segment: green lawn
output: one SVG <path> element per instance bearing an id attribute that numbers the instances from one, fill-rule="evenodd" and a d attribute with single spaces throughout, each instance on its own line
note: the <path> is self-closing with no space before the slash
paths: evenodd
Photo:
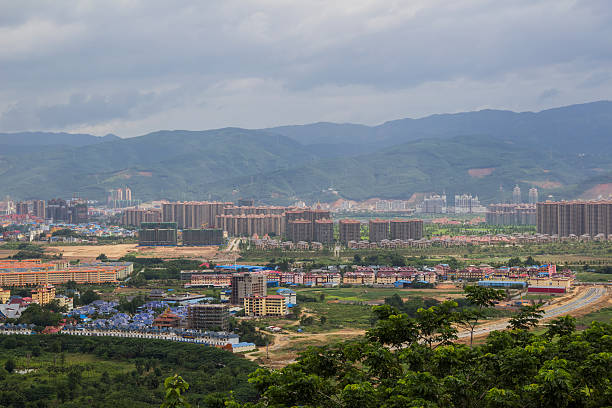
<path id="1" fill-rule="evenodd" d="M 337 329 L 347 328 L 366 329 L 371 327 L 371 321 L 372 317 L 371 306 L 366 305 L 335 303 L 327 303 L 314 302 L 301 304 L 303 308 L 315 315 L 315 323 L 312 325 L 301 326 L 303 330 L 309 332 L 322 332 Z M 320 325 L 320 316 L 325 316 L 326 322 Z"/>
<path id="2" fill-rule="evenodd" d="M 585 282 L 603 282 L 612 281 L 612 274 L 606 274 L 590 272 L 579 272 L 576 274 L 577 280 Z"/>
<path id="3" fill-rule="evenodd" d="M 301 288 L 295 289 L 296 293 L 315 297 L 319 299 L 320 295 L 325 295 L 325 300 L 338 300 L 348 302 L 365 302 L 375 300 L 382 300 L 387 297 L 391 297 L 396 293 L 403 298 L 412 297 L 428 297 L 441 296 L 447 294 L 453 294 L 462 293 L 460 289 L 455 290 L 439 291 L 428 291 L 416 289 L 377 288 L 358 287 L 342 288 L 324 288 L 318 287 L 316 288 Z"/>
<path id="4" fill-rule="evenodd" d="M 589 325 L 593 321 L 597 321 L 601 322 L 612 323 L 611 318 L 612 320 L 612 307 L 607 307 L 578 318 L 577 323 L 579 325 L 585 325 L 583 326 Z"/>

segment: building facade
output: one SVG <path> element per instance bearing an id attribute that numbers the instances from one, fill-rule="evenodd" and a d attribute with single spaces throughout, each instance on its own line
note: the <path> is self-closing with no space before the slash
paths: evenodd
<path id="1" fill-rule="evenodd" d="M 608 240 L 612 232 L 612 201 L 573 201 L 571 202 L 539 202 L 537 205 L 537 232 L 542 234 L 557 235 L 561 237 L 588 235 L 592 237 L 602 236 Z"/>
<path id="2" fill-rule="evenodd" d="M 138 233 L 138 242 L 140 246 L 173 246 L 177 245 L 177 224 L 173 222 L 150 223 L 146 222 L 147 223 L 142 223 Z"/>
<path id="3" fill-rule="evenodd" d="M 387 220 L 374 219 L 376 220 L 369 220 L 369 242 L 379 242 L 386 239 L 389 239 L 390 229 L 390 222 Z"/>
<path id="4" fill-rule="evenodd" d="M 202 330 L 229 331 L 229 306 L 222 304 L 196 304 L 188 306 L 188 318 L 187 316 L 188 326 L 191 329 Z"/>
<path id="5" fill-rule="evenodd" d="M 323 244 L 330 244 L 334 242 L 334 227 L 333 220 L 329 219 L 320 219 L 314 221 L 314 241 L 319 242 Z"/>
<path id="6" fill-rule="evenodd" d="M 155 209 L 127 209 L 123 211 L 121 219 L 121 225 L 128 226 L 140 227 L 142 223 L 158 223 L 162 222 L 162 215 L 161 210 Z"/>
<path id="7" fill-rule="evenodd" d="M 487 210 L 486 217 L 486 223 L 490 225 L 536 225 L 537 219 L 536 204 L 490 204 Z"/>
<path id="8" fill-rule="evenodd" d="M 350 241 L 359 241 L 361 238 L 361 223 L 357 220 L 344 219 L 339 221 L 339 239 L 341 243 L 346 244 Z"/>
<path id="9" fill-rule="evenodd" d="M 237 273 L 231 275 L 231 285 L 232 291 L 230 301 L 233 304 L 238 305 L 242 305 L 245 298 L 251 296 L 266 296 L 267 282 L 266 275 L 262 273 Z"/>
<path id="10" fill-rule="evenodd" d="M 390 239 L 393 240 L 399 239 L 400 240 L 420 240 L 423 236 L 423 220 L 410 219 L 408 220 L 390 220 Z"/>
<path id="11" fill-rule="evenodd" d="M 211 228 L 207 229 L 187 229 L 183 230 L 182 237 L 183 241 L 183 245 L 188 246 L 222 245 L 224 241 L 223 230 L 221 229 L 214 229 Z"/>
<path id="12" fill-rule="evenodd" d="M 245 315 L 250 316 L 276 316 L 278 317 L 288 315 L 288 309 L 286 303 L 285 297 L 281 295 L 269 295 L 267 296 L 253 296 L 245 297 L 243 303 Z"/>

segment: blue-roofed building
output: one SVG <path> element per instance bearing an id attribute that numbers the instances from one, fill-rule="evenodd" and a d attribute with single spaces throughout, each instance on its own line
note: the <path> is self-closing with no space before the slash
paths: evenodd
<path id="1" fill-rule="evenodd" d="M 239 271 L 258 272 L 269 269 L 264 266 L 250 265 L 217 265 L 216 268 L 217 269 L 225 270 L 230 271 Z"/>
<path id="2" fill-rule="evenodd" d="M 292 307 L 297 304 L 297 301 L 296 292 L 286 288 L 280 288 L 275 292 L 279 295 L 283 296 L 285 299 L 285 303 L 288 307 Z"/>
<path id="3" fill-rule="evenodd" d="M 253 343 L 245 342 L 241 342 L 236 344 L 232 344 L 232 350 L 234 353 L 239 352 L 244 352 L 254 350 L 256 349 L 256 345 Z"/>
<path id="4" fill-rule="evenodd" d="M 527 282 L 523 281 L 511 280 L 482 280 L 478 282 L 478 286 L 494 288 L 523 288 L 527 287 Z"/>

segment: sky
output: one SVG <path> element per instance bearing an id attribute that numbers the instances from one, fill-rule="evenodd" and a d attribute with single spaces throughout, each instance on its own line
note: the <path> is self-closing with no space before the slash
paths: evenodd
<path id="1" fill-rule="evenodd" d="M 29 131 L 65 131 L 131 137 L 162 129 L 207 129 L 231 126 L 258 128 L 325 121 L 376 124 L 395 119 L 492 108 L 527 111 L 612 98 L 612 2 L 608 0 L 412 0 L 408 1 L 378 0 L 221 0 L 199 1 L 117 0 L 31 1 L 0 0 L 0 132 Z"/>

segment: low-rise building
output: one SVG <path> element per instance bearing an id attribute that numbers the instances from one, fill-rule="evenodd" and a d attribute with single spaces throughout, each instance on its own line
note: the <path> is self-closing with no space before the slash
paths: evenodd
<path id="1" fill-rule="evenodd" d="M 297 301 L 296 292 L 286 288 L 282 288 L 277 290 L 277 294 L 283 296 L 285 299 L 285 304 L 289 306 L 289 305 L 293 305 L 297 304 Z"/>
<path id="2" fill-rule="evenodd" d="M 44 285 L 32 290 L 31 295 L 33 301 L 41 305 L 45 305 L 49 303 L 55 299 L 55 287 L 51 285 Z"/>
<path id="3" fill-rule="evenodd" d="M 543 278 L 535 277 L 531 277 L 528 281 L 528 292 L 533 293 L 565 293 L 570 290 L 571 284 L 571 279 L 567 277 L 541 277 Z"/>
<path id="4" fill-rule="evenodd" d="M 1 304 L 5 304 L 9 302 L 11 294 L 10 290 L 8 289 L 6 289 L 0 288 L 0 302 Z"/>
<path id="5" fill-rule="evenodd" d="M 165 311 L 155 318 L 152 325 L 155 327 L 165 328 L 163 327 L 178 327 L 180 324 L 180 320 L 179 316 L 171 311 L 169 307 Z"/>
<path id="6" fill-rule="evenodd" d="M 351 272 L 346 272 L 343 278 L 343 283 L 349 285 L 370 285 L 374 284 L 375 280 L 375 271 L 366 269 L 362 269 L 357 271 Z"/>
<path id="7" fill-rule="evenodd" d="M 270 295 L 266 296 L 252 296 L 244 298 L 244 311 L 246 316 L 284 316 L 288 314 L 288 310 L 285 297 L 281 295 Z"/>
<path id="8" fill-rule="evenodd" d="M 192 286 L 219 287 L 229 287 L 231 284 L 231 274 L 227 274 L 203 273 L 199 274 L 193 273 L 191 277 L 190 283 L 187 285 Z"/>
<path id="9" fill-rule="evenodd" d="M 69 311 L 73 310 L 74 306 L 74 303 L 73 298 L 62 295 L 59 295 L 54 298 L 58 300 L 60 308 L 61 307 L 66 307 L 66 310 Z"/>

